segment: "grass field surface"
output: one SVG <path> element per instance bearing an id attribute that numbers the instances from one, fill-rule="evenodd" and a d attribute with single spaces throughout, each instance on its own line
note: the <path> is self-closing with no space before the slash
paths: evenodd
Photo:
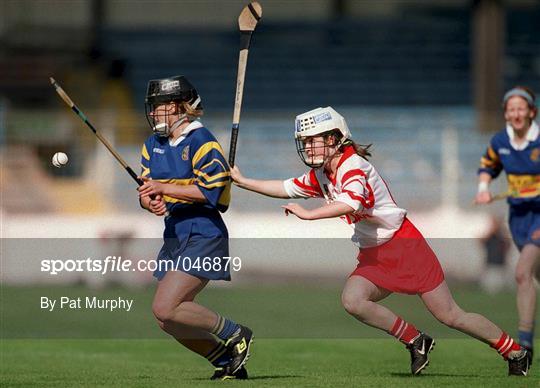
<path id="1" fill-rule="evenodd" d="M 384 387 L 408 385 L 416 387 L 447 386 L 538 387 L 540 382 L 539 369 L 533 369 L 531 375 L 525 378 L 507 376 L 507 365 L 495 352 L 482 343 L 466 339 L 440 339 L 432 353 L 430 365 L 422 376 L 410 376 L 409 371 L 409 355 L 404 346 L 391 339 L 374 339 L 348 340 L 330 339 L 323 340 L 307 339 L 262 339 L 256 341 L 252 348 L 252 357 L 247 365 L 251 380 L 218 382 L 208 380 L 213 371 L 207 361 L 186 351 L 173 341 L 165 340 L 8 340 L 3 343 L 2 387 L 49 386 L 89 387 L 102 386 L 154 387 L 214 386 L 222 384 L 247 387 L 268 386 L 291 386 L 314 387 L 345 386 L 379 386 Z"/>
<path id="2" fill-rule="evenodd" d="M 220 383 L 235 386 L 301 386 L 305 387 L 330 386 L 475 386 L 540 387 L 539 358 L 535 360 L 530 376 L 526 378 L 507 377 L 507 363 L 489 347 L 441 325 L 426 312 L 418 298 L 394 295 L 383 303 L 436 338 L 437 344 L 431 355 L 431 362 L 423 376 L 413 377 L 409 375 L 409 355 L 404 346 L 385 334 L 357 322 L 345 313 L 340 304 L 340 289 L 336 286 L 319 287 L 298 285 L 231 288 L 214 287 L 204 291 L 200 299 L 201 303 L 253 328 L 256 337 L 248 367 L 250 381 L 210 382 L 212 369 L 207 361 L 189 352 L 160 332 L 151 315 L 152 287 L 142 290 L 109 289 L 97 291 L 79 287 L 2 287 L 1 352 L 1 387 L 52 386 L 127 386 L 131 387 L 172 386 L 215 386 Z M 483 313 L 513 335 L 517 324 L 513 292 L 489 296 L 473 288 L 453 285 L 455 297 L 464 309 Z M 51 297 L 96 295 L 103 298 L 130 297 L 134 299 L 134 306 L 131 312 L 121 312 L 72 310 L 47 312 L 39 309 L 39 298 L 44 295 Z"/>

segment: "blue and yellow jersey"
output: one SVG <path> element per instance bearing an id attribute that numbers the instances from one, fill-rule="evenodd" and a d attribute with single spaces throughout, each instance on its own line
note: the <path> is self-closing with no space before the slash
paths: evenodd
<path id="1" fill-rule="evenodd" d="M 227 210 L 230 202 L 231 181 L 229 168 L 222 149 L 214 136 L 199 121 L 193 121 L 184 131 L 182 135 L 174 144 L 170 144 L 169 139 L 152 134 L 145 142 L 142 148 L 141 157 L 142 176 L 149 177 L 164 183 L 171 183 L 179 185 L 197 185 L 207 200 L 207 204 L 195 204 L 198 208 L 202 206 L 208 209 L 216 209 L 223 213 Z M 172 214 L 179 213 L 187 208 L 193 207 L 194 203 L 170 197 L 164 196 L 168 211 Z"/>
<path id="2" fill-rule="evenodd" d="M 496 178 L 504 169 L 507 177 L 509 198 L 508 196 L 508 204 L 515 205 L 530 204 L 535 206 L 540 204 L 540 144 L 539 129 L 537 124 L 534 121 L 527 134 L 527 140 L 523 143 L 517 146 L 513 141 L 513 130 L 509 127 L 499 132 L 493 136 L 485 153 L 481 159 L 480 166 L 478 173 L 483 172 L 490 174 L 492 178 Z"/>

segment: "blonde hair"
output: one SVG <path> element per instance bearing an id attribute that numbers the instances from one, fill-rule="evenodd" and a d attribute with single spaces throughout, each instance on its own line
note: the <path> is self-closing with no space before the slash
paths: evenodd
<path id="1" fill-rule="evenodd" d="M 180 113 L 184 113 L 191 119 L 195 119 L 200 117 L 204 114 L 203 109 L 199 107 L 193 108 L 192 107 L 190 102 L 185 101 L 177 102 L 177 106 L 180 112 Z"/>

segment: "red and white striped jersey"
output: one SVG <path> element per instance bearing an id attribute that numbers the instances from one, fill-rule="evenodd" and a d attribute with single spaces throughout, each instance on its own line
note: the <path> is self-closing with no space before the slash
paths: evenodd
<path id="1" fill-rule="evenodd" d="M 327 176 L 323 168 L 312 169 L 307 173 L 298 178 L 292 178 L 284 181 L 284 188 L 290 198 L 324 197 L 328 203 L 336 201 L 342 202 L 355 209 L 354 213 L 340 217 L 354 227 L 353 242 L 360 247 L 366 248 L 380 245 L 392 238 L 394 234 L 400 227 L 406 215 L 406 211 L 396 205 L 386 184 L 374 167 L 366 160 L 357 154 L 352 146 L 348 146 L 345 150 L 337 166 L 337 171 L 334 180 Z"/>

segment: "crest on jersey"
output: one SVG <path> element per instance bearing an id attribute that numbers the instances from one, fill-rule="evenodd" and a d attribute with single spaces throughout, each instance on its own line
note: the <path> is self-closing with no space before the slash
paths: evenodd
<path id="1" fill-rule="evenodd" d="M 182 151 L 182 160 L 187 161 L 189 158 L 189 145 L 185 147 L 184 148 Z"/>
<path id="2" fill-rule="evenodd" d="M 531 161 L 536 162 L 538 162 L 540 159 L 540 148 L 536 148 L 532 150 L 530 156 Z"/>

